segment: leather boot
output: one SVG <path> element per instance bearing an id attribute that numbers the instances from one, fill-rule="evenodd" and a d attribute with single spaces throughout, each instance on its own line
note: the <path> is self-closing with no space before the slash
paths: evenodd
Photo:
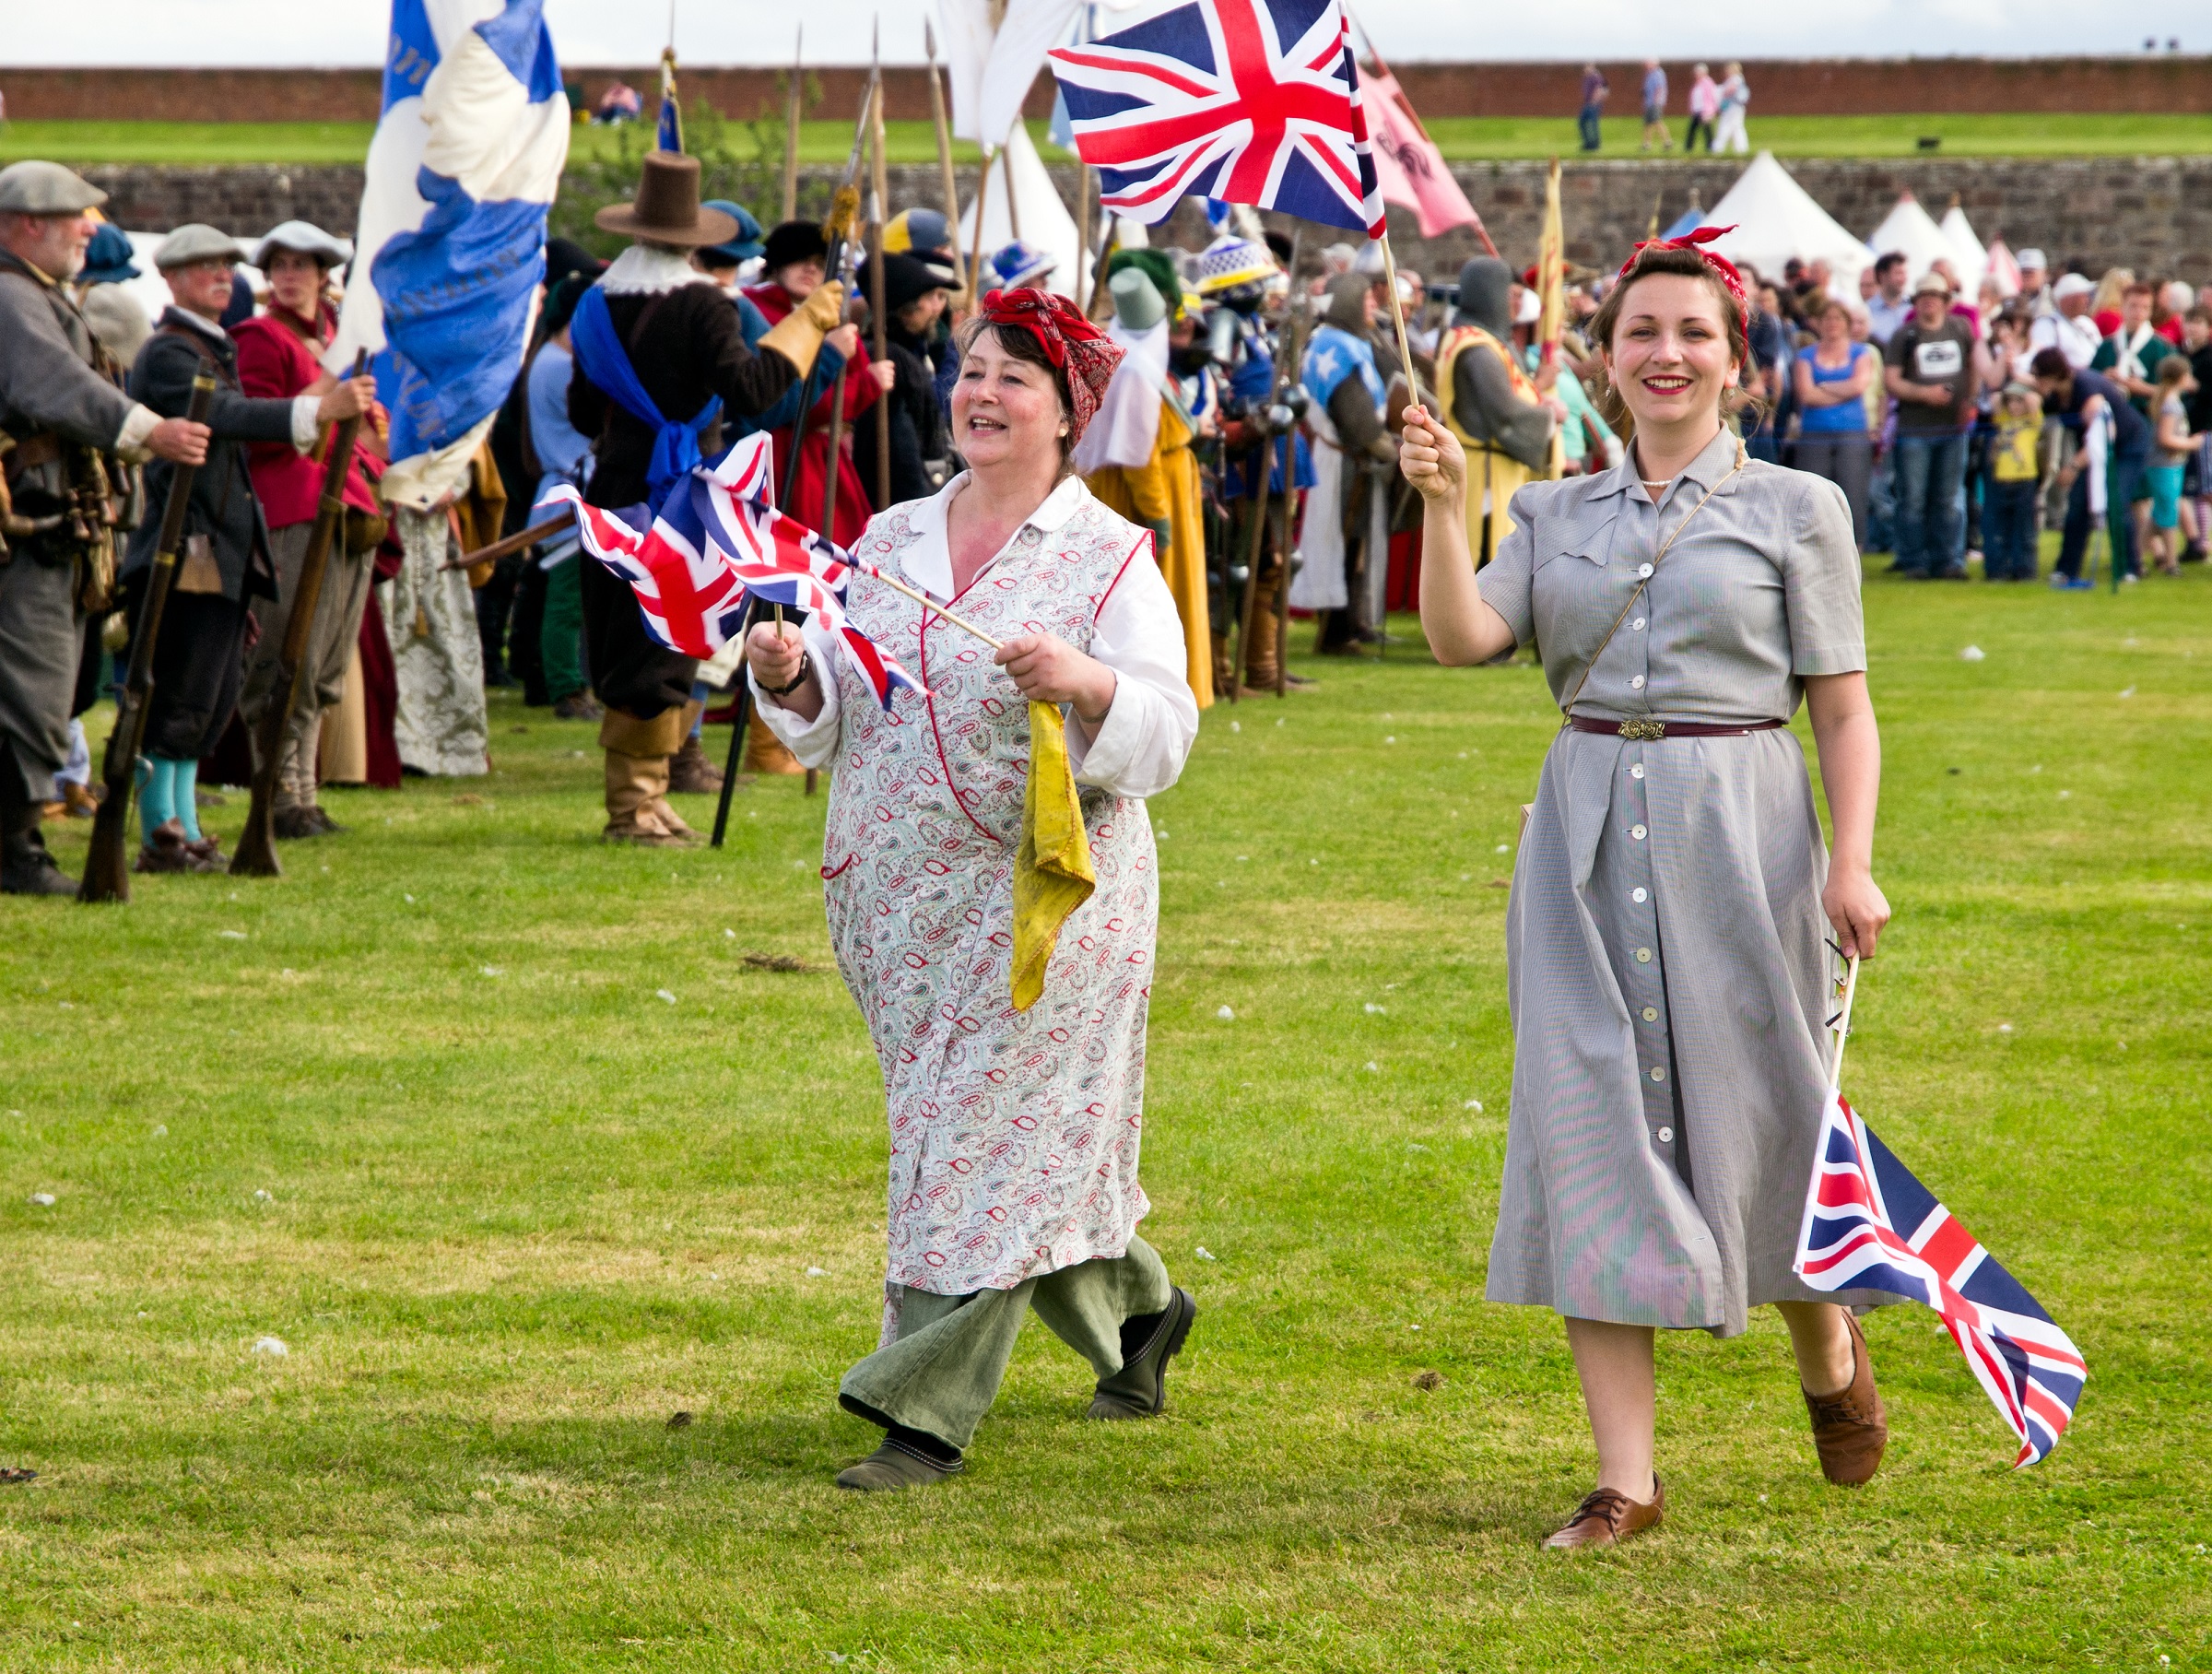
<path id="1" fill-rule="evenodd" d="M 609 819 L 603 833 L 604 841 L 646 846 L 688 847 L 699 841 L 697 835 L 666 803 L 670 757 L 666 756 L 633 756 L 608 747 L 606 750 L 606 803 Z"/>
<path id="2" fill-rule="evenodd" d="M 1216 691 L 1225 693 L 1229 690 L 1232 678 L 1228 636 L 1227 632 L 1216 632 L 1211 635 L 1213 661 L 1213 682 Z"/>
<path id="3" fill-rule="evenodd" d="M 1253 630 L 1250 647 L 1244 656 L 1247 690 L 1273 693 L 1277 679 L 1277 624 L 1274 611 L 1265 605 L 1255 605 L 1252 617 Z"/>
<path id="4" fill-rule="evenodd" d="M 1181 1350 L 1195 1316 L 1195 1302 L 1191 1293 L 1176 1286 L 1166 1309 L 1147 1322 L 1125 1321 L 1124 1330 L 1125 1362 L 1120 1373 L 1098 1383 L 1087 1417 L 1093 1420 L 1116 1421 L 1155 1416 L 1164 1409 L 1168 1362 Z M 1151 1326 L 1140 1344 L 1131 1344 L 1132 1327 L 1147 1323 Z"/>
<path id="5" fill-rule="evenodd" d="M 803 774 L 806 770 L 757 714 L 750 720 L 743 762 L 746 772 L 791 776 Z"/>
<path id="6" fill-rule="evenodd" d="M 201 869 L 180 820 L 173 818 L 160 823 L 146 834 L 142 848 L 133 861 L 132 871 L 141 874 L 182 874 Z"/>
<path id="7" fill-rule="evenodd" d="M 8 834 L 0 843 L 0 893 L 20 895 L 75 896 L 78 886 L 65 876 L 45 846 L 34 822 L 26 829 Z M 0 760 L 0 771 L 7 765 Z"/>
<path id="8" fill-rule="evenodd" d="M 692 730 L 704 708 L 703 702 L 694 701 L 683 706 L 684 741 L 671 760 L 668 789 L 675 794 L 716 794 L 722 789 L 724 777 L 722 772 L 706 756 L 698 735 Z"/>
<path id="9" fill-rule="evenodd" d="M 1853 1352 L 1853 1381 L 1841 1391 L 1825 1397 L 1804 1395 L 1823 1473 L 1829 1482 L 1841 1486 L 1858 1486 L 1869 1480 L 1877 1470 L 1887 1442 L 1886 1412 L 1874 1381 L 1867 1346 L 1856 1318 L 1847 1312 L 1844 1316 Z"/>

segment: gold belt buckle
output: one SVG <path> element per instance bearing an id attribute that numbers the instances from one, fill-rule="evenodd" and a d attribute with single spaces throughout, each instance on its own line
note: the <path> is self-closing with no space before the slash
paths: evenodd
<path id="1" fill-rule="evenodd" d="M 1618 735 L 1625 739 L 1634 741 L 1653 741 L 1664 739 L 1665 736 L 1665 723 L 1654 719 L 1641 718 L 1622 721 L 1618 726 Z"/>

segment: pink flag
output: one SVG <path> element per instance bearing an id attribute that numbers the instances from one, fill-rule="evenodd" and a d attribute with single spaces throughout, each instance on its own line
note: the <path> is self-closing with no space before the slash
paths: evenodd
<path id="1" fill-rule="evenodd" d="M 1432 237 L 1454 227 L 1480 224 L 1480 218 L 1443 161 L 1436 143 L 1423 136 L 1394 76 L 1361 69 L 1359 75 L 1382 198 L 1416 209 L 1423 237 Z"/>

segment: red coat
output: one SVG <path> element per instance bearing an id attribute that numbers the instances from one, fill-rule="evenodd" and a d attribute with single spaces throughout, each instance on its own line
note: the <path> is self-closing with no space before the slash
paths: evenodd
<path id="1" fill-rule="evenodd" d="M 327 305 L 323 312 L 323 341 L 311 340 L 296 324 L 273 312 L 243 321 L 230 331 L 238 350 L 238 371 L 243 394 L 258 397 L 293 397 L 306 392 L 323 372 L 318 355 L 336 324 Z M 312 520 L 315 517 L 324 467 L 320 460 L 282 442 L 252 444 L 248 461 L 253 485 L 271 529 Z M 381 509 L 357 456 L 347 484 L 346 504 L 375 515 Z"/>
<path id="2" fill-rule="evenodd" d="M 876 508 L 853 458 L 853 436 L 857 418 L 874 406 L 880 393 L 863 359 L 857 359 L 846 368 L 834 527 L 828 532 L 832 542 L 847 548 L 856 543 Z M 823 504 L 829 427 L 835 387 L 826 383 L 806 418 L 805 439 L 790 505 L 783 509 L 808 527 L 819 527 Z M 772 327 L 791 312 L 796 302 L 780 285 L 765 284 L 746 289 L 745 295 L 759 307 Z M 776 482 L 780 489 L 794 436 L 791 427 L 773 430 Z"/>

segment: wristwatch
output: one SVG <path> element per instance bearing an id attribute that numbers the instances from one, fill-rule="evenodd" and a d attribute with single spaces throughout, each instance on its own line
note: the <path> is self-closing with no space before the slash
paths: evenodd
<path id="1" fill-rule="evenodd" d="M 771 695 L 781 698 L 790 695 L 806 683 L 811 673 L 810 652 L 803 651 L 798 671 L 792 681 L 782 688 L 766 689 Z"/>

